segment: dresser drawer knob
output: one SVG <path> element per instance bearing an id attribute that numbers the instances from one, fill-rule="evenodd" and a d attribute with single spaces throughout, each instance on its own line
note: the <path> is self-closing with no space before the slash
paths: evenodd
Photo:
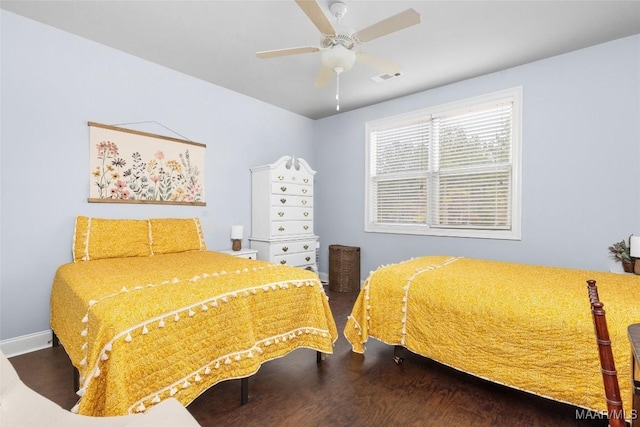
<path id="1" fill-rule="evenodd" d="M 310 213 L 305 211 L 303 214 L 306 218 L 309 214 Z"/>
<path id="2" fill-rule="evenodd" d="M 309 245 L 305 244 L 304 247 L 304 248 L 306 251 L 309 247 Z"/>
<path id="3" fill-rule="evenodd" d="M 286 246 L 282 247 L 282 251 L 285 252 L 289 251 L 288 250 L 288 248 L 289 247 Z"/>
<path id="4" fill-rule="evenodd" d="M 280 211 L 279 210 L 278 214 L 281 218 L 282 217 L 284 216 L 284 212 Z"/>
<path id="5" fill-rule="evenodd" d="M 283 259 L 283 260 L 280 261 L 280 264 L 284 265 L 285 263 L 286 265 L 287 261 Z"/>
<path id="6" fill-rule="evenodd" d="M 307 200 L 302 200 L 302 205 L 306 205 L 307 204 Z"/>
<path id="7" fill-rule="evenodd" d="M 306 194 L 308 190 L 305 188 L 303 188 L 302 191 L 303 194 Z"/>
<path id="8" fill-rule="evenodd" d="M 305 225 L 303 226 L 304 230 L 308 230 L 309 228 L 309 226 L 307 225 Z"/>
<path id="9" fill-rule="evenodd" d="M 281 226 L 277 229 L 281 232 L 282 232 L 286 229 L 285 228 Z"/>
<path id="10" fill-rule="evenodd" d="M 310 261 L 311 258 L 308 256 L 306 257 L 305 258 L 305 259 L 307 262 Z"/>
<path id="11" fill-rule="evenodd" d="M 307 178 L 305 178 L 303 179 L 304 183 L 308 183 L 309 181 L 309 179 Z"/>
<path id="12" fill-rule="evenodd" d="M 281 186 L 280 188 L 282 192 L 286 192 L 287 188 L 286 186 Z"/>
<path id="13" fill-rule="evenodd" d="M 284 176 L 280 175 L 278 175 L 278 178 L 280 181 L 284 180 Z"/>
<path id="14" fill-rule="evenodd" d="M 282 204 L 285 204 L 287 200 L 286 198 L 281 198 L 280 201 Z"/>

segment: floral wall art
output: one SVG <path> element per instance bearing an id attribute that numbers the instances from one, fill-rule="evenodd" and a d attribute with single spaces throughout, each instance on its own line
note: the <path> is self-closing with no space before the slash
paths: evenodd
<path id="1" fill-rule="evenodd" d="M 89 122 L 90 136 L 90 202 L 183 204 L 205 206 L 204 176 L 205 144 L 159 135 Z"/>

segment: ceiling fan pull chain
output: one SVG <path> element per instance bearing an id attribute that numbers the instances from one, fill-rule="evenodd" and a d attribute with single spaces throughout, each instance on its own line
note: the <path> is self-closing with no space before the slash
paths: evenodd
<path id="1" fill-rule="evenodd" d="M 336 111 L 338 111 L 340 110 L 339 103 L 339 90 L 340 74 L 338 71 L 336 74 L 336 79 L 337 83 L 336 88 Z"/>

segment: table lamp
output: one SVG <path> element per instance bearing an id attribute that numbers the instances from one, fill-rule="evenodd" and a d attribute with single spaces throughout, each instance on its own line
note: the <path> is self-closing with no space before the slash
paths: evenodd
<path id="1" fill-rule="evenodd" d="M 232 224 L 231 229 L 232 250 L 237 251 L 241 250 L 242 246 L 243 232 L 243 226 L 241 225 L 233 225 Z M 639 250 L 640 248 L 640 243 L 639 245 Z"/>

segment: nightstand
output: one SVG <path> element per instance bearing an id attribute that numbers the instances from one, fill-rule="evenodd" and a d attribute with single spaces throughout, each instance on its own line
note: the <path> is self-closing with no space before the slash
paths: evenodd
<path id="1" fill-rule="evenodd" d="M 220 252 L 232 255 L 238 257 L 242 258 L 255 260 L 259 258 L 257 257 L 258 251 L 254 249 L 242 249 L 238 251 L 228 250 L 218 251 Z"/>

